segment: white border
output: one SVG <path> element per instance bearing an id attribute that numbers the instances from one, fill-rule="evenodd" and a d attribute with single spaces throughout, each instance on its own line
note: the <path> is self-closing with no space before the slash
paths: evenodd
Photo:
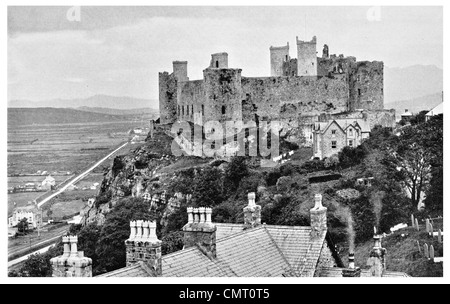
<path id="1" fill-rule="evenodd" d="M 130 279 L 110 278 L 91 278 L 87 279 L 73 278 L 7 278 L 7 251 L 6 247 L 7 241 L 6 231 L 2 228 L 0 235 L 1 252 L 0 265 L 0 283 L 24 284 L 43 284 L 54 283 L 63 284 L 67 283 L 71 284 L 84 283 L 96 284 L 113 283 L 132 284 L 141 283 L 164 284 L 203 284 L 207 283 L 218 284 L 260 284 L 264 283 L 277 284 L 309 284 L 334 283 L 338 284 L 349 283 L 349 280 L 333 278 L 134 278 Z M 227 1 L 225 5 L 223 1 L 200 0 L 185 2 L 169 0 L 163 1 L 152 1 L 152 6 L 169 6 L 176 5 L 183 6 L 187 5 L 192 6 L 202 5 L 209 6 L 313 6 L 356 6 L 443 6 L 444 16 L 450 16 L 448 1 L 438 0 L 416 1 L 397 0 L 371 1 L 328 1 L 318 0 L 313 3 L 309 2 L 289 1 L 284 0 L 272 1 L 260 1 L 256 3 L 248 0 L 232 1 Z M 69 2 L 52 0 L 43 2 L 29 1 L 3 1 L 1 8 L 2 25 L 7 27 L 7 6 L 14 6 L 18 5 L 33 6 L 41 5 L 50 6 L 74 5 L 89 6 L 97 5 L 102 6 L 146 6 L 150 4 L 146 1 L 127 0 L 118 2 L 85 0 Z M 444 265 L 444 278 L 409 278 L 405 279 L 395 278 L 361 278 L 351 282 L 355 284 L 378 283 L 384 284 L 407 283 L 436 284 L 449 283 L 449 264 L 447 261 Z M 5 146 L 7 141 L 7 117 L 6 113 L 7 101 L 7 69 L 2 72 L 2 80 L 4 96 L 4 104 L 1 110 L 2 120 L 5 124 L 2 129 L 1 136 Z M 4 190 L 0 190 L 3 196 L 4 205 L 2 210 L 4 223 L 1 227 L 6 227 L 7 202 L 6 193 L 6 184 L 7 161 L 6 146 L 2 150 L 4 160 L 1 164 L 4 173 L 1 177 Z M 449 93 L 448 60 L 444 56 L 444 91 Z M 444 55 L 448 53 L 448 30 L 449 21 L 444 18 Z M 448 158 L 444 155 L 444 184 L 448 184 Z M 3 61 L 3 67 L 7 67 L 6 44 L 1 50 L 1 57 Z M 448 117 L 444 122 L 444 134 L 449 134 Z M 444 218 L 450 219 L 449 209 L 447 206 L 444 210 Z M 448 139 L 444 139 L 444 152 L 449 151 Z M 444 246 L 444 253 L 449 254 L 449 244 L 445 241 Z M 2 31 L 3 41 L 7 41 L 7 28 Z M 449 190 L 445 187 L 444 194 L 445 199 L 449 197 Z M 446 117 L 448 111 L 446 106 L 444 110 Z M 449 219 L 444 225 L 448 226 Z"/>

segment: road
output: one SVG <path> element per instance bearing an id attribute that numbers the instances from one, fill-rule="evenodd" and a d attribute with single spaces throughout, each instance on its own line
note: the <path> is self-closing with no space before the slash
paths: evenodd
<path id="1" fill-rule="evenodd" d="M 26 260 L 30 256 L 37 253 L 43 253 L 47 251 L 48 251 L 48 249 L 56 244 L 56 242 L 45 247 L 31 253 L 25 255 L 21 257 L 14 260 L 9 261 L 8 264 L 8 268 L 13 266 L 21 262 Z"/>
<path id="2" fill-rule="evenodd" d="M 56 196 L 63 192 L 70 186 L 82 179 L 103 162 L 108 158 L 127 145 L 130 142 L 126 142 L 118 148 L 103 158 L 88 169 L 79 175 L 69 182 L 64 186 L 48 197 L 44 199 L 36 205 L 40 208 L 43 204 L 44 204 Z"/>

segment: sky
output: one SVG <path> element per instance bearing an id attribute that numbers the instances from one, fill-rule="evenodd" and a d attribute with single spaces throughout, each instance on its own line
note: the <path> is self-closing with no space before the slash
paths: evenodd
<path id="1" fill-rule="evenodd" d="M 158 72 L 167 71 L 172 73 L 172 60 L 188 60 L 188 77 L 193 80 L 202 78 L 202 70 L 208 66 L 212 53 L 225 52 L 229 53 L 229 67 L 242 68 L 242 76 L 270 76 L 269 47 L 290 44 L 290 57 L 296 57 L 296 35 L 301 40 L 308 40 L 317 35 L 317 52 L 321 55 L 323 45 L 328 44 L 331 54 L 354 56 L 359 60 L 382 60 L 387 67 L 404 67 L 418 64 L 431 65 L 443 68 L 443 18 L 442 7 L 437 6 L 385 7 L 330 6 L 310 7 L 301 6 L 271 7 L 224 6 L 220 7 L 141 7 L 89 7 L 83 6 L 79 8 L 42 6 L 38 7 L 9 7 L 8 8 L 8 43 L 7 48 L 8 74 L 8 100 L 23 99 L 34 101 L 62 98 L 84 98 L 98 94 L 154 99 L 158 100 Z"/>

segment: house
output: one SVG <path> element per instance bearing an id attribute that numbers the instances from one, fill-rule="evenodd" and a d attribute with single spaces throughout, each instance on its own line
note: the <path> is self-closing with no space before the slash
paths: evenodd
<path id="1" fill-rule="evenodd" d="M 405 109 L 405 112 L 400 115 L 401 116 L 401 120 L 405 122 L 406 123 L 410 122 L 411 119 L 413 115 L 412 113 L 407 110 L 409 109 Z"/>
<path id="2" fill-rule="evenodd" d="M 357 119 L 353 120 L 349 119 L 334 119 L 323 122 L 315 122 L 313 129 L 313 149 L 314 157 L 317 157 L 321 159 L 325 158 L 337 153 L 346 146 L 352 147 L 356 147 L 361 144 L 363 140 L 369 137 L 370 131 L 369 123 L 362 119 Z"/>
<path id="3" fill-rule="evenodd" d="M 322 205 L 322 195 L 316 193 L 314 207 L 310 210 L 311 226 L 285 226 L 261 224 L 261 206 L 255 204 L 255 193 L 249 193 L 249 204 L 244 209 L 244 224 L 212 223 L 211 218 L 212 208 L 187 208 L 188 222 L 183 228 L 184 236 L 184 246 L 182 250 L 165 255 L 161 255 L 161 242 L 156 235 L 156 222 L 151 222 L 139 220 L 130 222 L 130 235 L 126 242 L 126 267 L 103 274 L 97 277 L 153 277 L 157 276 L 168 277 L 298 277 L 331 276 L 351 277 L 366 276 L 408 276 L 402 273 L 385 272 L 385 249 L 381 247 L 380 235 L 375 237 L 376 242 L 369 262 L 370 269 L 362 270 L 354 265 L 354 255 L 349 255 L 349 266 L 345 268 L 327 231 L 327 208 Z"/>
<path id="4" fill-rule="evenodd" d="M 41 211 L 37 207 L 35 204 L 30 204 L 25 206 L 15 208 L 11 217 L 8 218 L 8 227 L 13 227 L 17 225 L 23 218 L 26 218 L 28 222 L 29 226 L 36 229 L 41 217 Z"/>
<path id="5" fill-rule="evenodd" d="M 443 102 L 442 102 L 439 104 L 427 113 L 425 115 L 425 121 L 428 121 L 431 117 L 436 115 L 443 114 Z"/>
<path id="6" fill-rule="evenodd" d="M 51 190 L 55 187 L 56 183 L 56 180 L 50 175 L 48 175 L 41 184 L 41 188 L 45 190 Z"/>

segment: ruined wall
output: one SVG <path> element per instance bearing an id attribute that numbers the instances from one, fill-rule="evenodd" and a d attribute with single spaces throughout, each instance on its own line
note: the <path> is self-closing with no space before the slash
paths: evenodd
<path id="1" fill-rule="evenodd" d="M 316 37 L 314 36 L 311 41 L 301 41 L 296 38 L 297 42 L 297 70 L 299 76 L 317 76 L 317 66 Z"/>
<path id="2" fill-rule="evenodd" d="M 283 66 L 285 62 L 289 62 L 290 57 L 289 56 L 289 44 L 285 45 L 287 46 L 275 47 L 270 46 L 270 54 L 271 76 L 281 76 L 286 75 L 283 70 Z"/>
<path id="3" fill-rule="evenodd" d="M 297 60 L 295 57 L 294 59 L 290 59 L 289 61 L 283 63 L 283 67 L 282 68 L 283 70 L 282 75 L 285 76 L 297 76 L 298 73 L 297 68 Z"/>
<path id="4" fill-rule="evenodd" d="M 350 89 L 350 106 L 349 110 L 353 111 L 357 109 L 380 110 L 384 108 L 383 76 L 383 68 L 384 70 L 383 62 L 377 61 L 370 62 L 368 61 L 356 62 L 356 67 L 352 74 L 349 75 Z"/>
<path id="5" fill-rule="evenodd" d="M 159 73 L 159 103 L 160 119 L 160 123 L 163 124 L 173 123 L 177 118 L 177 81 L 174 75 L 167 72 Z"/>
<path id="6" fill-rule="evenodd" d="M 342 112 L 347 110 L 348 93 L 348 86 L 345 81 L 323 77 L 275 77 L 253 78 L 242 77 L 242 89 L 245 96 L 246 100 L 251 100 L 257 107 L 257 114 L 262 120 L 285 119 L 294 119 L 303 114 L 310 115 L 315 115 L 323 112 L 330 113 L 335 113 Z"/>
<path id="7" fill-rule="evenodd" d="M 194 113 L 201 113 L 202 109 L 202 105 L 204 105 L 205 101 L 205 97 L 204 84 L 203 80 L 196 80 L 192 81 L 184 82 L 180 84 L 178 104 L 177 103 L 178 115 L 178 119 L 182 120 L 194 122 Z M 184 111 L 180 110 L 184 107 Z M 182 114 L 184 113 L 184 117 Z"/>

